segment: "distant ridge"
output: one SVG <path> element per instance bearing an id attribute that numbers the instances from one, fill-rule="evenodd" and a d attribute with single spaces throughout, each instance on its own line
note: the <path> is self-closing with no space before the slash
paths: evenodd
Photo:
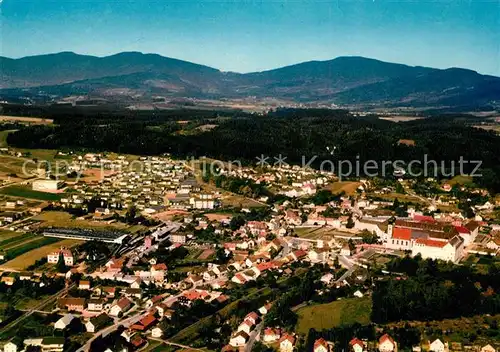
<path id="1" fill-rule="evenodd" d="M 49 94 L 58 97 L 92 93 L 93 95 L 150 97 L 155 96 L 213 98 L 272 97 L 299 102 L 325 102 L 346 105 L 401 106 L 445 105 L 452 106 L 468 105 L 481 106 L 500 103 L 500 78 L 481 74 L 471 70 L 459 68 L 439 69 L 390 63 L 358 56 L 340 57 L 325 61 L 310 61 L 266 71 L 243 74 L 221 71 L 214 68 L 156 54 L 145 54 L 138 52 L 125 52 L 103 57 L 76 54 L 71 51 L 52 54 L 32 56 L 16 59 L 0 57 L 0 97 L 11 95 Z"/>

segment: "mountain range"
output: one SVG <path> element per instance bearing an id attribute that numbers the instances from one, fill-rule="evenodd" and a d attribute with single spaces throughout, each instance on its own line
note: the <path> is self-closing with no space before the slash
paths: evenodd
<path id="1" fill-rule="evenodd" d="M 63 97 L 75 95 L 90 95 L 94 97 L 131 97 L 148 98 L 160 96 L 165 97 L 189 97 L 209 99 L 262 98 L 276 98 L 290 101 L 332 103 L 343 105 L 398 106 L 472 106 L 500 105 L 500 78 L 481 74 L 471 70 L 457 68 L 439 69 L 390 63 L 362 57 L 340 57 L 326 61 L 311 61 L 267 71 L 244 74 L 222 71 L 206 66 L 153 54 L 144 54 L 137 52 L 125 52 L 105 57 L 98 57 L 67 52 L 34 56 L 15 59 L 0 57 L 0 98 L 15 95 L 49 95 L 53 97 Z"/>

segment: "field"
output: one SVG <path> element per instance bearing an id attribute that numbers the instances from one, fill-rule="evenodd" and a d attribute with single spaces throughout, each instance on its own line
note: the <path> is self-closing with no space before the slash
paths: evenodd
<path id="1" fill-rule="evenodd" d="M 13 131 L 14 130 L 3 130 L 5 131 L 0 131 L 0 147 L 7 147 L 7 137 L 9 133 Z"/>
<path id="2" fill-rule="evenodd" d="M 222 200 L 223 206 L 238 207 L 245 208 L 262 207 L 265 205 L 264 204 L 250 198 L 235 194 L 231 194 L 227 192 L 225 192 L 222 198 Z"/>
<path id="3" fill-rule="evenodd" d="M 42 238 L 45 240 L 58 240 L 57 242 L 44 245 L 42 243 L 31 250 L 22 254 L 0 266 L 0 269 L 9 270 L 25 270 L 25 268 L 35 263 L 35 261 L 47 256 L 50 253 L 62 247 L 70 248 L 82 242 L 81 241 L 68 239 L 64 239 L 64 240 L 48 238 Z"/>
<path id="4" fill-rule="evenodd" d="M 397 198 L 400 201 L 417 203 L 418 204 L 422 204 L 426 203 L 424 202 L 419 198 L 411 195 L 398 193 L 378 194 L 372 193 L 367 194 L 367 196 L 375 198 L 378 198 L 383 199 L 387 201 L 393 201 Z"/>
<path id="5" fill-rule="evenodd" d="M 131 227 L 125 224 L 121 223 L 115 223 L 109 224 L 104 222 L 100 222 L 88 220 L 78 220 L 73 218 L 69 213 L 58 211 L 46 211 L 32 218 L 34 220 L 40 221 L 42 222 L 41 226 L 68 227 L 91 228 L 102 229 L 125 230 L 129 232 L 137 232 L 145 229 L 145 227 L 141 225 L 136 225 Z"/>
<path id="6" fill-rule="evenodd" d="M 317 240 L 317 239 L 328 240 L 332 239 L 332 238 L 340 235 L 345 236 L 354 236 L 353 234 L 346 232 L 342 232 L 334 229 L 330 227 L 298 227 L 293 229 L 294 233 L 296 233 L 298 237 L 306 239 Z"/>
<path id="7" fill-rule="evenodd" d="M 458 175 L 454 177 L 448 182 L 451 186 L 452 186 L 456 184 L 461 185 L 469 185 L 473 184 L 473 180 L 471 176 L 466 176 Z"/>
<path id="8" fill-rule="evenodd" d="M 344 192 L 348 195 L 352 195 L 356 194 L 357 187 L 358 188 L 361 184 L 360 182 L 344 181 L 339 181 L 327 186 L 326 189 L 330 190 L 331 192 L 335 194 L 339 193 Z"/>
<path id="9" fill-rule="evenodd" d="M 34 199 L 45 201 L 59 201 L 61 198 L 61 194 L 48 193 L 44 192 L 36 191 L 26 186 L 8 186 L 0 189 L 0 193 L 8 196 L 25 198 Z"/>
<path id="10" fill-rule="evenodd" d="M 297 325 L 297 331 L 306 335 L 311 327 L 319 331 L 343 325 L 347 325 L 355 323 L 366 324 L 370 323 L 371 305 L 371 300 L 368 296 L 363 298 L 353 298 L 345 299 L 325 304 L 315 305 L 310 306 L 299 309 L 297 313 L 299 317 Z"/>
<path id="11" fill-rule="evenodd" d="M 49 124 L 53 123 L 53 120 L 49 119 L 33 117 L 22 117 L 14 116 L 0 115 L 0 122 L 16 122 L 32 124 Z"/>
<path id="12" fill-rule="evenodd" d="M 15 233 L 18 234 L 15 236 L 13 235 L 8 238 L 4 239 L 5 238 L 1 238 L 0 243 L 0 250 L 5 251 L 19 246 L 25 243 L 27 243 L 35 239 L 36 239 L 36 235 L 29 233 L 23 234 L 19 233 Z"/>
<path id="13" fill-rule="evenodd" d="M 17 232 L 13 231 L 0 229 L 0 245 L 1 247 L 1 243 L 12 238 L 14 238 L 22 235 L 22 233 Z"/>
<path id="14" fill-rule="evenodd" d="M 3 155 L 3 153 L 0 157 L 0 172 L 8 174 L 16 174 L 20 176 L 24 175 L 23 166 L 27 159 L 23 159 L 8 155 Z M 31 172 L 34 168 L 33 162 L 26 165 L 27 172 Z M 29 176 L 28 174 L 24 176 Z"/>

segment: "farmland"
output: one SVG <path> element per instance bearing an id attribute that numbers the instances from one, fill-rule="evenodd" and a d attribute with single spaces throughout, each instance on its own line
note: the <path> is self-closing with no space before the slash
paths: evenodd
<path id="1" fill-rule="evenodd" d="M 333 228 L 329 227 L 297 227 L 292 230 L 298 237 L 306 239 L 315 240 L 321 239 L 322 240 L 330 240 L 337 236 L 349 237 L 354 235 L 350 233 L 346 232 L 342 232 Z"/>
<path id="2" fill-rule="evenodd" d="M 50 253 L 61 247 L 70 248 L 82 242 L 80 241 L 67 239 L 63 240 L 54 238 L 39 237 L 39 240 L 26 244 L 25 248 L 29 248 L 28 251 L 19 254 L 13 259 L 12 259 L 0 266 L 0 269 L 9 270 L 23 270 L 27 267 L 35 263 L 35 261 L 47 256 Z"/>
<path id="3" fill-rule="evenodd" d="M 35 117 L 26 117 L 14 116 L 0 115 L 0 122 L 15 122 L 31 124 L 52 124 L 53 120 L 52 119 L 48 119 Z"/>
<path id="4" fill-rule="evenodd" d="M 48 211 L 40 214 L 34 217 L 33 220 L 42 221 L 42 226 L 65 227 L 69 227 L 101 229 L 120 230 L 126 230 L 127 232 L 134 233 L 144 230 L 145 228 L 144 226 L 140 225 L 129 226 L 125 224 L 121 223 L 114 223 L 110 224 L 103 222 L 94 221 L 88 220 L 79 220 L 72 217 L 69 213 L 60 211 Z"/>
<path id="5" fill-rule="evenodd" d="M 337 194 L 345 191 L 346 195 L 353 195 L 355 194 L 357 189 L 361 184 L 360 182 L 344 181 L 338 181 L 340 182 L 335 182 L 325 188 L 329 190 L 333 193 Z"/>
<path id="6" fill-rule="evenodd" d="M 47 193 L 33 190 L 28 187 L 24 186 L 8 186 L 0 189 L 0 193 L 8 196 L 25 198 L 41 200 L 46 201 L 57 201 L 61 199 L 61 194 Z"/>
<path id="7" fill-rule="evenodd" d="M 307 334 L 310 328 L 314 328 L 318 331 L 331 328 L 355 323 L 366 324 L 370 323 L 371 305 L 371 300 L 367 297 L 362 298 L 353 298 L 336 301 L 330 303 L 310 306 L 299 309 L 297 313 L 299 317 L 296 330 L 300 333 Z"/>

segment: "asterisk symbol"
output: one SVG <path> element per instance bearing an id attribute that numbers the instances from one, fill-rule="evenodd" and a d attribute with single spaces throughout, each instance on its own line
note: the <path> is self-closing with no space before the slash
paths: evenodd
<path id="1" fill-rule="evenodd" d="M 264 155 L 262 153 L 260 157 L 256 157 L 257 161 L 257 166 L 264 167 L 270 164 L 266 161 L 270 158 Z"/>
<path id="2" fill-rule="evenodd" d="M 283 157 L 280 153 L 278 157 L 274 157 L 275 161 L 274 166 L 283 167 L 289 165 L 284 161 L 288 158 L 287 157 Z"/>

